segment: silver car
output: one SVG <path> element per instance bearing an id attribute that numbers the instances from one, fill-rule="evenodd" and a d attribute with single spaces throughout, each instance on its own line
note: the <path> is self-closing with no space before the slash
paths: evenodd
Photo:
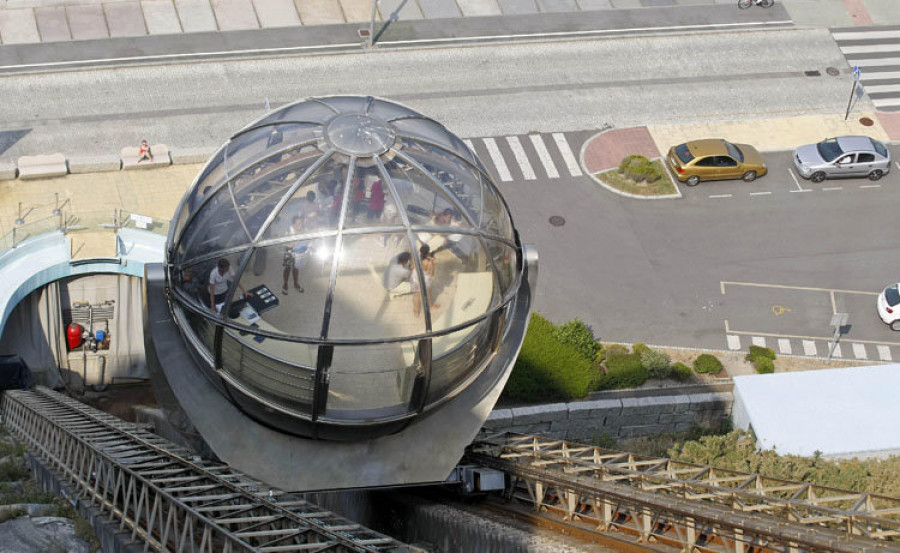
<path id="1" fill-rule="evenodd" d="M 794 163 L 800 176 L 817 183 L 829 178 L 852 177 L 866 177 L 874 181 L 889 173 L 891 162 L 889 151 L 883 143 L 865 136 L 841 136 L 843 137 L 830 138 L 816 144 L 805 145 L 796 149 L 794 156 Z"/>

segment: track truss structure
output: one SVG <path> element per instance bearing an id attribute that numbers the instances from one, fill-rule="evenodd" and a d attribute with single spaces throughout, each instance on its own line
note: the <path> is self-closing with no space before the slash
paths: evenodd
<path id="1" fill-rule="evenodd" d="M 138 425 L 128 423 L 46 388 L 39 387 L 32 391 L 6 391 L 2 399 L 2 414 L 5 424 L 51 470 L 58 474 L 86 502 L 112 523 L 117 522 L 121 532 L 131 532 L 131 540 L 143 542 L 145 551 L 207 553 L 256 552 L 336 552 L 394 553 L 414 551 L 409 546 L 336 515 L 296 496 L 273 488 L 225 465 L 202 459 L 192 452 L 159 437 Z"/>
<path id="2" fill-rule="evenodd" d="M 636 535 L 640 543 L 658 542 L 679 547 L 685 552 L 712 552 L 745 553 L 768 551 L 800 552 L 804 551 L 857 553 L 883 551 L 900 552 L 900 498 L 861 493 L 683 462 L 645 456 L 535 436 L 510 433 L 481 435 L 468 449 L 466 460 L 506 472 L 509 476 L 508 497 L 531 504 L 535 510 L 559 514 L 564 520 L 592 524 L 600 531 L 619 531 Z"/>

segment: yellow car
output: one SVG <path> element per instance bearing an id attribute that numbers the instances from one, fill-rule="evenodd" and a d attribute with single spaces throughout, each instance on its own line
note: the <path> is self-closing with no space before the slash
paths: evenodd
<path id="1" fill-rule="evenodd" d="M 767 168 L 760 153 L 751 145 L 731 143 L 722 139 L 704 139 L 689 142 L 672 147 L 666 156 L 667 162 L 677 178 L 689 186 L 696 186 L 700 181 L 734 179 L 739 179 L 750 182 L 767 173 Z"/>

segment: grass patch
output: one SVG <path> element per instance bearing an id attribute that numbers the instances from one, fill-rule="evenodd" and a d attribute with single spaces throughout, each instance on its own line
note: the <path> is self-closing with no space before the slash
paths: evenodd
<path id="1" fill-rule="evenodd" d="M 610 186 L 618 190 L 631 194 L 645 196 L 654 196 L 661 195 L 676 194 L 677 190 L 668 173 L 660 161 L 657 160 L 650 162 L 660 173 L 663 177 L 653 182 L 641 181 L 636 181 L 628 177 L 617 168 L 595 174 L 595 176 Z"/>

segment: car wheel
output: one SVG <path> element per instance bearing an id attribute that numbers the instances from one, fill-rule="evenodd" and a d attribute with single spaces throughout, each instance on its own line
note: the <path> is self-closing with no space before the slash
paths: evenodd
<path id="1" fill-rule="evenodd" d="M 813 173 L 810 178 L 811 181 L 815 183 L 819 183 L 825 180 L 826 179 L 826 175 L 825 173 L 820 171 L 820 172 Z"/>
<path id="2" fill-rule="evenodd" d="M 695 186 L 700 183 L 700 178 L 697 176 L 690 176 L 685 182 L 686 185 L 691 187 Z"/>
<path id="3" fill-rule="evenodd" d="M 891 323 L 890 324 L 891 329 L 896 331 L 900 331 L 900 320 L 896 320 Z"/>
<path id="4" fill-rule="evenodd" d="M 880 180 L 884 173 L 880 170 L 872 170 L 868 175 L 869 180 L 874 181 Z"/>
<path id="5" fill-rule="evenodd" d="M 749 171 L 745 173 L 744 173 L 742 177 L 743 181 L 747 182 L 751 182 L 755 180 L 757 178 L 757 174 L 756 171 Z"/>

